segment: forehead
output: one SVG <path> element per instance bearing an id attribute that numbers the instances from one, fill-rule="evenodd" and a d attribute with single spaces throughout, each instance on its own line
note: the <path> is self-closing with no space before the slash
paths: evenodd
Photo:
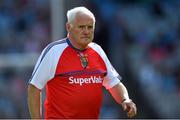
<path id="1" fill-rule="evenodd" d="M 89 15 L 82 13 L 77 13 L 77 15 L 75 17 L 75 21 L 74 22 L 78 24 L 78 23 L 81 24 L 93 24 L 94 23 L 93 18 Z"/>

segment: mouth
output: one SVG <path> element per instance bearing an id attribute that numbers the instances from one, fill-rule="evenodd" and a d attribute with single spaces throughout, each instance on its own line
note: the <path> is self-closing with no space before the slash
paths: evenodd
<path id="1" fill-rule="evenodd" d="M 81 39 L 85 41 L 89 41 L 90 39 L 90 37 L 81 37 Z"/>
<path id="2" fill-rule="evenodd" d="M 80 38 L 84 39 L 90 39 L 90 37 L 85 37 L 87 36 L 83 37 Z"/>

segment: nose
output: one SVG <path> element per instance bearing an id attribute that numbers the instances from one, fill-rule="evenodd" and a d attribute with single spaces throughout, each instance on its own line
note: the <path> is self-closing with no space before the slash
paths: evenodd
<path id="1" fill-rule="evenodd" d="M 85 33 L 86 35 L 90 33 L 90 29 L 89 31 L 88 27 L 85 27 L 83 31 L 84 35 Z"/>

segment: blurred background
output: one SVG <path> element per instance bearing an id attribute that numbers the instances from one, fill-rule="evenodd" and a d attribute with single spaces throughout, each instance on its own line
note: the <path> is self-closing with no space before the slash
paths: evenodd
<path id="1" fill-rule="evenodd" d="M 138 114 L 135 118 L 180 118 L 180 44 L 180 0 L 15 0 L 0 0 L 0 118 L 29 118 L 29 115 L 27 105 L 27 85 L 38 57 L 45 46 L 51 42 L 62 38 L 66 36 L 65 24 L 66 20 L 66 14 L 67 10 L 77 6 L 85 6 L 93 12 L 96 18 L 96 22 L 95 37 L 94 41 L 102 46 L 113 65 L 123 78 L 122 82 L 126 85 L 130 96 L 136 104 L 138 108 Z M 104 88 L 104 100 L 101 112 L 100 118 L 127 118 L 121 107 L 114 101 L 109 93 Z"/>

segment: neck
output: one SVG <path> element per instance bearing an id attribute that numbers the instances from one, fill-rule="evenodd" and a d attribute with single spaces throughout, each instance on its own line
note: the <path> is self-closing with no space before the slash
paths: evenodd
<path id="1" fill-rule="evenodd" d="M 69 45 L 73 48 L 78 51 L 82 51 L 86 50 L 87 46 L 83 46 L 79 45 L 75 42 L 73 41 L 74 40 L 68 37 Z"/>
<path id="2" fill-rule="evenodd" d="M 68 37 L 71 44 L 73 48 L 77 49 L 78 50 L 83 50 L 87 48 L 87 46 L 80 45 L 75 41 L 77 40 L 72 39 L 74 38 Z"/>

